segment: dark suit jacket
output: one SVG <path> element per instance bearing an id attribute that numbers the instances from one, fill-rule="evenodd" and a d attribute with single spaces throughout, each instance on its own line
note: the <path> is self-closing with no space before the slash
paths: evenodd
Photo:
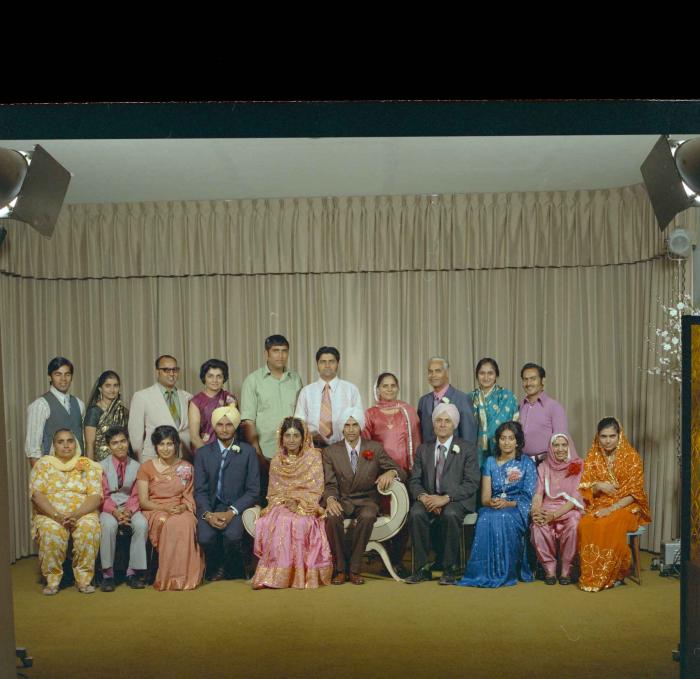
<path id="1" fill-rule="evenodd" d="M 458 502 L 468 512 L 475 512 L 480 476 L 476 445 L 454 437 L 448 453 L 443 471 L 441 487 L 441 494 L 449 495 L 451 501 Z M 409 482 L 409 490 L 414 500 L 424 493 L 436 495 L 435 442 L 420 445 L 415 455 L 411 478 Z M 456 445 L 460 448 L 458 454 L 454 449 Z"/>
<path id="2" fill-rule="evenodd" d="M 478 427 L 473 408 L 472 399 L 469 395 L 456 389 L 450 385 L 445 395 L 449 402 L 456 406 L 460 414 L 460 422 L 458 427 L 455 431 L 455 435 L 461 439 L 476 444 L 478 433 Z M 420 398 L 417 411 L 421 426 L 422 440 L 426 442 L 435 441 L 436 437 L 433 429 L 432 416 L 434 408 L 433 391 Z"/>
<path id="3" fill-rule="evenodd" d="M 229 452 L 222 471 L 223 475 L 222 493 L 225 504 L 235 506 L 240 514 L 257 502 L 260 490 L 259 465 L 254 449 L 247 443 L 235 440 L 234 444 L 239 446 L 241 452 Z M 198 519 L 204 512 L 214 511 L 221 456 L 218 440 L 214 440 L 196 451 L 195 460 L 195 497 Z"/>
<path id="4" fill-rule="evenodd" d="M 328 497 L 335 497 L 341 504 L 347 513 L 352 513 L 354 505 L 369 501 L 379 504 L 380 498 L 375 482 L 382 472 L 395 469 L 401 481 L 405 481 L 407 475 L 384 450 L 380 443 L 364 439 L 360 440 L 358 463 L 356 474 L 352 474 L 352 470 L 344 439 L 323 450 L 323 459 L 325 486 L 322 502 L 324 507 Z M 372 452 L 372 459 L 368 460 L 362 455 L 366 451 Z"/>

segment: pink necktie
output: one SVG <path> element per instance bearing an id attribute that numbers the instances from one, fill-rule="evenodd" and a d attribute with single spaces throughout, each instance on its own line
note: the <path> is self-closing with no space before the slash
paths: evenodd
<path id="1" fill-rule="evenodd" d="M 324 386 L 321 404 L 319 426 L 319 432 L 324 438 L 329 439 L 331 438 L 333 432 L 332 427 L 332 408 L 330 394 L 330 387 L 328 383 Z"/>

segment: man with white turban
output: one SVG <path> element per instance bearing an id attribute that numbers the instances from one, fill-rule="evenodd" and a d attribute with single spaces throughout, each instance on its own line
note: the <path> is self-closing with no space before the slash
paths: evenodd
<path id="1" fill-rule="evenodd" d="M 429 560 L 430 536 L 431 525 L 438 524 L 441 534 L 442 553 L 436 555 L 443 565 L 443 573 L 438 584 L 454 584 L 457 576 L 463 520 L 466 514 L 475 511 L 480 478 L 476 444 L 457 438 L 454 434 L 460 424 L 460 412 L 454 404 L 440 403 L 433 410 L 431 419 L 437 440 L 419 446 L 414 461 L 409 487 L 411 495 L 415 501 L 409 513 L 409 522 L 414 552 L 414 573 L 405 580 L 409 585 L 433 579 Z"/>
<path id="2" fill-rule="evenodd" d="M 364 413 L 360 407 L 346 407 L 338 420 L 342 427 L 343 439 L 331 445 L 323 451 L 325 486 L 322 502 L 327 508 L 326 529 L 334 559 L 336 572 L 332 584 L 342 584 L 348 579 L 354 584 L 363 584 L 364 580 L 360 574 L 362 559 L 378 513 L 380 497 L 377 488 L 386 490 L 395 479 L 405 480 L 406 474 L 390 457 L 379 443 L 361 438 L 360 433 L 364 425 Z M 355 519 L 350 555 L 346 553 L 343 520 L 347 518 Z"/>
<path id="3" fill-rule="evenodd" d="M 198 519 L 197 532 L 198 541 L 205 551 L 207 566 L 207 579 L 214 580 L 237 577 L 242 569 L 242 542 L 243 532 L 242 513 L 257 503 L 260 487 L 258 462 L 254 448 L 241 440 L 236 440 L 236 433 L 241 417 L 236 405 L 230 404 L 213 410 L 211 420 L 216 438 L 196 451 L 194 492 Z M 223 543 L 223 557 L 222 561 L 220 543 Z"/>

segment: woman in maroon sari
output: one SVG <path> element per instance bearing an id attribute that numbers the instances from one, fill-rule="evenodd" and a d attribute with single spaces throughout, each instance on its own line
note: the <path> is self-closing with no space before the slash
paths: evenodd
<path id="1" fill-rule="evenodd" d="M 375 387 L 376 404 L 367 410 L 365 416 L 365 427 L 362 433 L 362 437 L 379 442 L 392 459 L 410 475 L 416 450 L 421 443 L 420 425 L 415 409 L 408 403 L 398 399 L 399 385 L 397 377 L 393 373 L 385 372 L 379 375 Z M 405 570 L 401 564 L 408 536 L 407 526 L 389 544 L 390 557 L 396 571 L 402 578 Z M 383 514 L 389 514 L 389 498 L 383 495 L 380 509 Z"/>
<path id="2" fill-rule="evenodd" d="M 142 464 L 137 474 L 138 494 L 142 512 L 148 522 L 149 539 L 158 553 L 158 570 L 153 588 L 160 590 L 181 590 L 194 589 L 202 580 L 204 569 L 204 560 L 196 536 L 197 523 L 193 493 L 194 468 L 190 463 L 182 460 L 178 456 L 180 441 L 177 430 L 171 426 L 166 425 L 155 428 L 151 438 L 158 457 Z"/>
<path id="3" fill-rule="evenodd" d="M 214 439 L 215 435 L 211 421 L 213 411 L 217 408 L 232 404 L 238 407 L 238 400 L 236 396 L 223 388 L 229 377 L 229 369 L 227 363 L 218 359 L 209 359 L 200 367 L 200 378 L 205 387 L 190 400 L 188 413 L 189 429 L 192 453 Z"/>

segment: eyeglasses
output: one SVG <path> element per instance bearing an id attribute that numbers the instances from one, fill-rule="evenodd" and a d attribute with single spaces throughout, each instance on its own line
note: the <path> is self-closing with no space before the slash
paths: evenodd
<path id="1" fill-rule="evenodd" d="M 171 368 L 158 368 L 158 370 L 168 374 L 176 374 L 180 372 L 180 368 L 178 367 L 175 367 Z"/>

